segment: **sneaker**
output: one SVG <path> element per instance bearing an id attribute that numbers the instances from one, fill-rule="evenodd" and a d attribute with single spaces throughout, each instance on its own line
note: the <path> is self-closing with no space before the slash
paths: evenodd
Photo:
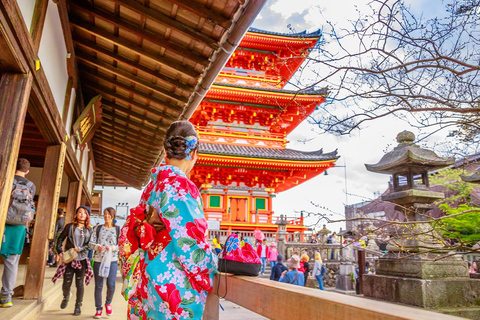
<path id="1" fill-rule="evenodd" d="M 3 308 L 8 308 L 13 306 L 13 305 L 11 301 L 7 302 L 3 301 L 5 300 L 0 300 L 0 307 Z"/>
<path id="2" fill-rule="evenodd" d="M 106 311 L 107 316 L 111 316 L 113 314 L 113 310 L 111 304 L 107 304 L 105 305 Z"/>
<path id="3" fill-rule="evenodd" d="M 93 318 L 96 319 L 100 319 L 102 316 L 102 310 L 100 309 L 95 311 L 97 312 L 96 313 Z"/>
<path id="4" fill-rule="evenodd" d="M 67 307 L 69 300 L 72 295 L 72 293 L 68 293 L 70 294 L 62 299 L 64 300 L 62 300 L 60 308 L 63 309 L 65 309 Z"/>
<path id="5" fill-rule="evenodd" d="M 81 309 L 79 304 L 76 304 L 74 310 L 73 316 L 80 316 L 81 314 Z"/>

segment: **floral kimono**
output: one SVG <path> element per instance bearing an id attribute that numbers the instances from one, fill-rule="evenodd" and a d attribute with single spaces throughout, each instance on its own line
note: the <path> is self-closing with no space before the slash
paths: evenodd
<path id="1" fill-rule="evenodd" d="M 207 295 L 212 289 L 214 275 L 217 271 L 217 260 L 206 239 L 207 223 L 204 217 L 201 197 L 197 188 L 178 167 L 168 165 L 152 169 L 153 178 L 143 192 L 140 204 L 132 210 L 121 233 L 119 246 L 124 282 L 123 295 L 128 301 L 128 319 L 202 319 Z M 145 221 L 145 215 L 150 206 L 154 206 L 166 228 L 158 232 Z"/>

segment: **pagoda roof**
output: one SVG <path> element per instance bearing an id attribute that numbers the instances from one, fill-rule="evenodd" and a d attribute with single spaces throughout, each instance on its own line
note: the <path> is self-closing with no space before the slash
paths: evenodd
<path id="1" fill-rule="evenodd" d="M 311 88 L 300 90 L 289 90 L 285 89 L 267 88 L 259 87 L 247 86 L 236 84 L 223 83 L 219 82 L 215 82 L 213 85 L 225 87 L 237 88 L 242 89 L 248 89 L 258 91 L 276 93 L 283 93 L 302 96 L 326 96 L 328 93 L 328 89 L 324 88 L 317 90 Z"/>
<path id="2" fill-rule="evenodd" d="M 268 35 L 272 35 L 285 37 L 298 38 L 320 38 L 322 34 L 321 29 L 319 29 L 315 31 L 307 33 L 307 31 L 305 30 L 301 32 L 295 33 L 283 33 L 264 30 L 252 27 L 248 28 L 248 32 L 254 33 L 258 33 Z"/>
<path id="3" fill-rule="evenodd" d="M 307 152 L 290 149 L 278 149 L 268 148 L 237 145 L 232 145 L 208 143 L 201 143 L 199 149 L 199 153 L 239 157 L 243 157 L 280 160 L 301 161 L 319 161 L 338 160 L 337 150 L 325 154 L 322 149 L 311 152 Z"/>

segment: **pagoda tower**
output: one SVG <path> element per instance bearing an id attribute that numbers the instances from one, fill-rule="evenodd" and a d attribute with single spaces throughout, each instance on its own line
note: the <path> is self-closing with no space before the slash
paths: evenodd
<path id="1" fill-rule="evenodd" d="M 199 158 L 190 177 L 199 187 L 204 203 L 204 210 L 207 220 L 220 221 L 220 230 L 239 231 L 249 231 L 257 229 L 268 232 L 276 232 L 278 227 L 273 219 L 272 200 L 275 194 L 292 188 L 332 167 L 338 158 L 336 151 L 325 153 L 321 150 L 310 152 L 302 152 L 286 148 L 288 134 L 292 131 L 325 101 L 326 91 L 286 91 L 284 87 L 301 65 L 322 36 L 319 31 L 313 33 L 281 34 L 251 28 L 247 33 L 221 72 L 190 120 L 197 128 L 200 140 Z M 307 230 L 302 217 L 290 220 L 286 229 L 290 233 L 298 231 L 302 233 Z"/>

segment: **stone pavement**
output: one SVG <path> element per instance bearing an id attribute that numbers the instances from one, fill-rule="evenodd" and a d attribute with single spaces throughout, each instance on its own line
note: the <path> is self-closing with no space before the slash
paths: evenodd
<path id="1" fill-rule="evenodd" d="M 73 311 L 75 303 L 75 294 L 74 283 L 72 286 L 72 297 L 66 309 L 60 309 L 60 304 L 62 299 L 61 295 L 42 313 L 38 319 L 43 320 L 51 320 L 60 319 L 64 320 L 71 319 L 92 319 L 95 313 L 94 296 L 94 281 L 92 278 L 92 282 L 89 285 L 85 287 L 85 294 L 82 309 L 82 315 L 74 317 L 73 315 Z M 220 320 L 236 320 L 245 319 L 252 320 L 267 319 L 233 303 L 222 299 L 220 303 L 223 309 L 220 309 Z M 127 304 L 120 293 L 122 282 L 120 274 L 118 274 L 117 279 L 116 291 L 114 295 L 114 299 L 112 305 L 114 312 L 113 316 L 107 317 L 104 310 L 102 319 L 108 319 L 115 320 L 126 319 Z M 56 285 L 60 291 L 62 282 L 60 278 Z M 104 284 L 104 289 L 103 296 L 105 299 L 106 289 L 106 284 Z"/>

